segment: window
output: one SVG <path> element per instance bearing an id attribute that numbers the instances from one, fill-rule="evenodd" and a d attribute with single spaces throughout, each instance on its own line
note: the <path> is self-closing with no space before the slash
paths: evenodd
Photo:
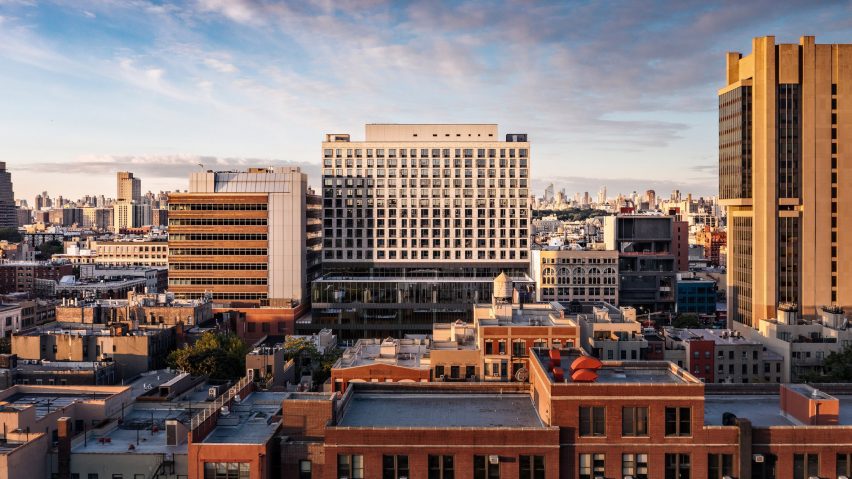
<path id="1" fill-rule="evenodd" d="M 580 407 L 580 423 L 579 427 L 580 431 L 580 436 L 605 436 L 605 407 Z"/>
<path id="2" fill-rule="evenodd" d="M 665 410 L 665 432 L 666 436 L 691 436 L 691 408 L 687 407 L 667 407 Z"/>
<path id="3" fill-rule="evenodd" d="M 837 454 L 836 459 L 836 474 L 840 476 L 844 475 L 848 477 L 852 474 L 852 454 Z"/>
<path id="4" fill-rule="evenodd" d="M 708 479 L 721 479 L 725 476 L 733 476 L 733 456 L 730 454 L 708 454 Z"/>
<path id="5" fill-rule="evenodd" d="M 665 479 L 690 479 L 690 454 L 665 454 Z"/>
<path id="6" fill-rule="evenodd" d="M 579 479 L 593 479 L 596 477 L 603 477 L 605 473 L 605 454 L 601 453 L 594 454 L 579 454 Z"/>
<path id="7" fill-rule="evenodd" d="M 545 473 L 544 456 L 536 455 L 537 456 L 524 455 L 519 456 L 519 471 L 520 469 L 519 479 L 545 479 Z"/>
<path id="8" fill-rule="evenodd" d="M 312 465 L 311 461 L 305 460 L 299 460 L 299 479 L 311 479 L 312 475 Z"/>
<path id="9" fill-rule="evenodd" d="M 382 479 L 397 479 L 408 478 L 409 474 L 408 457 L 407 455 L 383 455 L 383 467 Z"/>
<path id="10" fill-rule="evenodd" d="M 500 479 L 499 457 L 497 456 L 474 455 L 474 479 Z"/>
<path id="11" fill-rule="evenodd" d="M 819 477 L 819 454 L 794 454 L 793 477 L 795 479 L 807 479 L 813 476 Z"/>
<path id="12" fill-rule="evenodd" d="M 454 479 L 454 456 L 450 455 L 438 456 L 440 455 L 428 455 L 428 479 Z"/>
<path id="13" fill-rule="evenodd" d="M 204 479 L 248 479 L 250 476 L 250 469 L 248 463 L 231 463 L 220 462 L 216 463 L 204 463 Z"/>
<path id="14" fill-rule="evenodd" d="M 622 454 L 622 476 L 631 476 L 635 479 L 648 479 L 648 454 Z"/>
<path id="15" fill-rule="evenodd" d="M 338 473 L 337 475 L 338 479 L 364 479 L 363 455 L 338 455 Z"/>
<path id="16" fill-rule="evenodd" d="M 622 410 L 622 436 L 648 436 L 648 407 L 624 407 Z"/>

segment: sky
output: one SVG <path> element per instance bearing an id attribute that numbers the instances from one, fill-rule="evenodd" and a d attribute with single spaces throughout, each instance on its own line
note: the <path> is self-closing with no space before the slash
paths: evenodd
<path id="1" fill-rule="evenodd" d="M 717 89 L 723 86 L 725 51 L 751 52 L 751 38 L 774 34 L 778 43 L 797 43 L 801 35 L 815 35 L 818 43 L 852 43 L 852 2 L 766 1 L 713 3 L 702 1 L 544 2 L 497 0 L 478 2 L 339 0 L 264 1 L 260 0 L 72 0 L 66 1 L 0 0 L 0 158 L 12 173 L 16 196 L 31 201 L 38 191 L 75 198 L 88 194 L 115 195 L 115 171 L 128 170 L 142 178 L 143 191 L 186 189 L 190 170 L 298 164 L 317 186 L 323 134 L 350 133 L 355 141 L 363 139 L 365 123 L 499 123 L 500 133 L 528 133 L 531 143 L 533 189 L 539 196 L 551 181 L 558 190 L 595 192 L 606 184 L 611 195 L 652 188 L 665 196 L 675 188 L 701 195 L 717 194 Z"/>

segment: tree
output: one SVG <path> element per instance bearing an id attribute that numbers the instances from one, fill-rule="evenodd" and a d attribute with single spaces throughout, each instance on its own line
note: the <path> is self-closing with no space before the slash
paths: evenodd
<path id="1" fill-rule="evenodd" d="M 245 357 L 250 348 L 237 336 L 230 332 L 213 332 L 209 331 L 202 334 L 196 342 L 174 351 L 168 356 L 168 363 L 171 367 L 188 372 L 192 375 L 205 375 L 212 379 L 232 380 L 242 377 L 245 373 Z"/>
<path id="2" fill-rule="evenodd" d="M 829 354 L 823 361 L 823 373 L 813 373 L 805 375 L 802 379 L 806 382 L 852 382 L 852 346 L 849 346 L 841 351 Z"/>
<path id="3" fill-rule="evenodd" d="M 5 227 L 7 228 L 0 228 L 0 241 L 6 241 L 10 243 L 17 243 L 21 242 L 23 238 L 21 234 L 17 228 Z"/>
<path id="4" fill-rule="evenodd" d="M 685 313 L 677 316 L 672 322 L 672 326 L 676 328 L 698 328 L 703 327 L 697 315 L 693 313 Z"/>
<path id="5" fill-rule="evenodd" d="M 63 253 L 64 249 L 63 245 L 60 241 L 56 240 L 52 240 L 43 243 L 38 246 L 39 255 L 42 260 L 47 260 L 51 259 L 54 254 L 59 254 Z"/>

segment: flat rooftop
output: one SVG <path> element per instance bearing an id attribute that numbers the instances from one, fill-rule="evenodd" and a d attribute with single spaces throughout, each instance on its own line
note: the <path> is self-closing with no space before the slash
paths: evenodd
<path id="1" fill-rule="evenodd" d="M 754 427 L 789 426 L 799 425 L 781 414 L 780 401 L 780 395 L 706 395 L 704 408 L 705 424 L 710 425 L 722 425 L 722 415 L 726 412 L 732 413 L 738 417 L 750 420 Z M 840 402 L 838 422 L 839 426 L 852 426 L 852 395 L 834 395 Z"/>
<path id="2" fill-rule="evenodd" d="M 413 428 L 518 428 L 525 427 L 540 428 L 544 427 L 536 412 L 529 394 L 434 394 L 366 393 L 354 392 L 348 402 L 342 419 L 338 424 L 342 427 Z"/>
<path id="3" fill-rule="evenodd" d="M 111 428 L 100 434 L 91 431 L 85 441 L 75 437 L 71 453 L 80 454 L 107 453 L 111 454 L 122 453 L 153 454 L 185 454 L 187 450 L 187 444 L 185 440 L 177 446 L 170 446 L 166 444 L 166 432 L 165 424 L 166 420 L 175 419 L 185 424 L 189 424 L 190 416 L 187 410 L 171 408 L 165 409 L 143 409 L 135 408 L 126 415 L 120 424 L 116 424 Z M 152 431 L 152 424 L 156 426 L 157 431 Z M 109 438 L 101 441 L 100 438 Z"/>
<path id="4" fill-rule="evenodd" d="M 382 364 L 417 369 L 430 369 L 429 341 L 412 339 L 393 339 L 389 338 L 384 340 L 368 339 L 359 339 L 353 347 L 346 349 L 340 359 L 334 365 L 335 369 L 347 368 L 378 364 Z"/>
<path id="5" fill-rule="evenodd" d="M 694 328 L 692 329 L 671 329 L 666 333 L 670 336 L 684 341 L 691 339 L 713 341 L 717 344 L 722 345 L 761 345 L 758 341 L 749 340 L 734 332 L 729 330 L 703 329 Z"/>
<path id="6" fill-rule="evenodd" d="M 603 366 L 597 370 L 598 377 L 594 384 L 696 384 L 701 383 L 685 371 L 681 370 L 669 362 L 663 361 L 603 361 Z M 563 350 L 560 367 L 564 370 L 562 383 L 573 383 L 571 376 L 571 363 L 580 356 L 576 351 Z M 549 350 L 541 348 L 534 348 L 535 355 L 530 356 L 537 358 L 551 382 L 555 383 L 553 372 L 549 370 Z"/>
<path id="7" fill-rule="evenodd" d="M 41 418 L 57 410 L 68 406 L 77 402 L 82 402 L 92 400 L 104 400 L 112 396 L 112 393 L 100 393 L 96 392 L 86 393 L 66 393 L 46 392 L 36 392 L 16 393 L 0 402 L 0 412 L 11 410 L 20 411 L 30 407 L 36 407 L 36 418 Z"/>
<path id="8" fill-rule="evenodd" d="M 286 392 L 254 392 L 238 403 L 234 403 L 228 414 L 219 416 L 215 429 L 204 439 L 203 443 L 222 444 L 265 444 L 278 429 L 280 421 L 273 418 L 279 414 L 282 407 L 282 401 L 290 395 Z"/>

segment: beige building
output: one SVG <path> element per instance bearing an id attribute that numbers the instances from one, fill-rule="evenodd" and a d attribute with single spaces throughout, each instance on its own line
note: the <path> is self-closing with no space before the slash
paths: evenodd
<path id="1" fill-rule="evenodd" d="M 852 171 L 852 107 L 852 45 L 816 44 L 814 37 L 804 35 L 797 44 L 776 44 L 773 36 L 754 38 L 751 54 L 744 55 L 734 52 L 727 54 L 726 86 L 719 90 L 719 167 L 721 203 L 728 207 L 728 314 L 733 323 L 760 328 L 759 321 L 773 318 L 778 304 L 792 305 L 804 318 L 815 318 L 820 305 L 836 305 L 849 310 L 852 304 Z"/>
<path id="2" fill-rule="evenodd" d="M 117 172 L 117 201 L 123 201 L 132 202 L 130 201 L 140 202 L 142 198 L 141 189 L 141 179 L 134 177 L 133 172 Z"/>
<path id="3" fill-rule="evenodd" d="M 531 260 L 530 274 L 537 286 L 536 301 L 551 301 L 568 302 L 572 301 L 589 302 L 606 302 L 617 305 L 619 284 L 618 263 L 619 252 L 615 250 L 536 249 L 530 252 Z"/>
<path id="4" fill-rule="evenodd" d="M 143 241 L 90 241 L 87 247 L 81 247 L 77 242 L 66 244 L 65 253 L 60 255 L 54 255 L 54 259 L 63 259 L 75 264 L 94 264 L 114 266 L 155 266 L 164 267 L 168 265 L 168 241 L 145 240 Z"/>
<path id="5" fill-rule="evenodd" d="M 471 262 L 484 265 L 501 261 L 520 265 L 528 259 L 529 217 L 529 144 L 525 135 L 507 135 L 507 141 L 500 141 L 495 124 L 367 124 L 365 141 L 353 142 L 348 134 L 328 134 L 323 145 L 323 198 L 325 203 L 324 264 L 369 262 L 384 265 L 412 261 L 431 264 Z"/>
<path id="6" fill-rule="evenodd" d="M 117 233 L 123 230 L 138 228 L 151 224 L 151 209 L 150 205 L 133 201 L 119 201 L 113 204 L 113 230 Z"/>
<path id="7" fill-rule="evenodd" d="M 191 174 L 189 192 L 170 194 L 169 201 L 169 290 L 181 299 L 197 299 L 208 293 L 217 304 L 241 304 L 257 306 L 286 307 L 301 304 L 308 296 L 307 283 L 309 254 L 307 237 L 308 223 L 306 209 L 307 175 L 296 168 L 253 168 L 243 172 L 199 172 Z"/>

